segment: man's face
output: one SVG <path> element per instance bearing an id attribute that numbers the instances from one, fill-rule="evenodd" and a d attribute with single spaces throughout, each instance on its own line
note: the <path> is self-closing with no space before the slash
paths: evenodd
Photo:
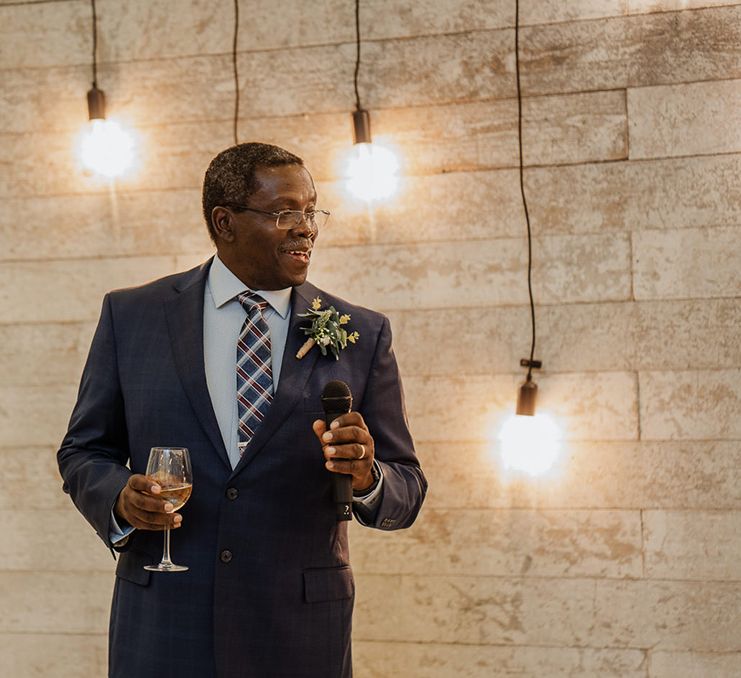
<path id="1" fill-rule="evenodd" d="M 269 215 L 246 211 L 234 213 L 234 241 L 223 255 L 220 247 L 219 254 L 232 271 L 250 288 L 269 290 L 285 288 L 302 284 L 307 276 L 312 247 L 317 234 L 304 220 L 296 227 L 290 230 L 281 230 L 276 227 L 276 218 Z M 249 207 L 270 212 L 286 210 L 312 211 L 316 203 L 316 192 L 310 173 L 301 165 L 283 165 L 275 167 L 261 167 L 256 170 L 257 189 L 247 201 Z"/>

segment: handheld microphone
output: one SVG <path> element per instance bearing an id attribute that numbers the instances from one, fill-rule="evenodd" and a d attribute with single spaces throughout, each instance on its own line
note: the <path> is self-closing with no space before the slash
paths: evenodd
<path id="1" fill-rule="evenodd" d="M 343 414 L 349 413 L 352 408 L 352 394 L 347 384 L 341 381 L 335 380 L 326 384 L 321 395 L 322 404 L 325 414 L 325 421 L 328 428 L 333 421 Z M 336 508 L 337 521 L 352 520 L 352 476 L 332 472 L 332 484 L 333 498 Z"/>

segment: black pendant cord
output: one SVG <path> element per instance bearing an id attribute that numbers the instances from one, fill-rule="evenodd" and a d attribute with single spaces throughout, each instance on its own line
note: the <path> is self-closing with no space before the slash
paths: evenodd
<path id="1" fill-rule="evenodd" d="M 532 337 L 527 377 L 527 381 L 531 381 L 535 347 L 536 333 L 535 312 L 532 288 L 532 238 L 530 221 L 524 185 L 524 169 L 522 135 L 522 104 L 520 80 L 519 49 L 519 0 L 515 1 L 515 41 L 516 75 L 518 111 L 518 135 L 519 157 L 519 177 L 521 193 L 527 227 L 528 255 L 528 287 L 531 315 Z"/>
<path id="2" fill-rule="evenodd" d="M 360 61 L 361 57 L 360 52 L 361 48 L 360 33 L 360 0 L 356 0 L 355 5 L 356 42 L 356 61 L 354 75 L 354 87 L 356 102 L 356 110 L 361 110 L 361 105 L 358 87 L 358 80 L 360 65 Z"/>
<path id="3" fill-rule="evenodd" d="M 93 42 L 92 51 L 93 87 L 97 89 L 97 17 L 95 0 L 91 0 L 92 12 L 92 24 Z"/>
<path id="4" fill-rule="evenodd" d="M 234 145 L 238 145 L 238 124 L 240 97 L 237 56 L 239 21 L 239 0 L 234 0 L 234 15 L 235 19 L 234 30 L 232 55 L 234 76 L 235 96 L 235 102 L 233 124 Z"/>

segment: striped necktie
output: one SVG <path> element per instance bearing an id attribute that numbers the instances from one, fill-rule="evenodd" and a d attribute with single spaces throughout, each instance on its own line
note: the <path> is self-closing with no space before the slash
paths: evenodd
<path id="1" fill-rule="evenodd" d="M 271 344 L 268 326 L 263 316 L 263 312 L 268 306 L 267 302 L 253 293 L 247 291 L 237 298 L 248 313 L 241 330 L 237 345 L 236 357 L 239 441 L 240 458 L 265 416 L 273 399 L 273 383 L 271 361 Z"/>

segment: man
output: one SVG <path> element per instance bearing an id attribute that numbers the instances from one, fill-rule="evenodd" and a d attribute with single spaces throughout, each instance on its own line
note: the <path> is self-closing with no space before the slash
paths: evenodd
<path id="1" fill-rule="evenodd" d="M 352 477 L 354 515 L 366 526 L 389 530 L 411 526 L 427 491 L 406 423 L 402 392 L 386 317 L 353 305 L 305 282 L 322 212 L 316 209 L 316 189 L 300 158 L 274 146 L 252 143 L 231 147 L 214 158 L 204 177 L 203 212 L 217 255 L 197 269 L 106 295 L 67 434 L 57 456 L 66 491 L 106 544 L 119 551 L 110 627 L 109 675 L 115 678 L 327 678 L 351 676 L 350 635 L 354 585 L 349 563 L 347 522 L 337 521 L 330 488 L 333 472 Z M 193 465 L 193 494 L 178 514 L 158 494 L 161 487 L 143 475 L 151 446 L 187 446 Z M 358 340 L 340 352 L 339 361 L 315 348 L 300 360 L 295 356 L 304 339 L 305 314 L 317 297 L 323 309 L 334 305 Z M 354 397 L 354 409 L 327 432 L 319 396 L 332 379 L 347 382 Z M 163 528 L 171 526 L 174 560 L 190 567 L 184 573 L 152 573 L 142 568 L 160 561 Z"/>

